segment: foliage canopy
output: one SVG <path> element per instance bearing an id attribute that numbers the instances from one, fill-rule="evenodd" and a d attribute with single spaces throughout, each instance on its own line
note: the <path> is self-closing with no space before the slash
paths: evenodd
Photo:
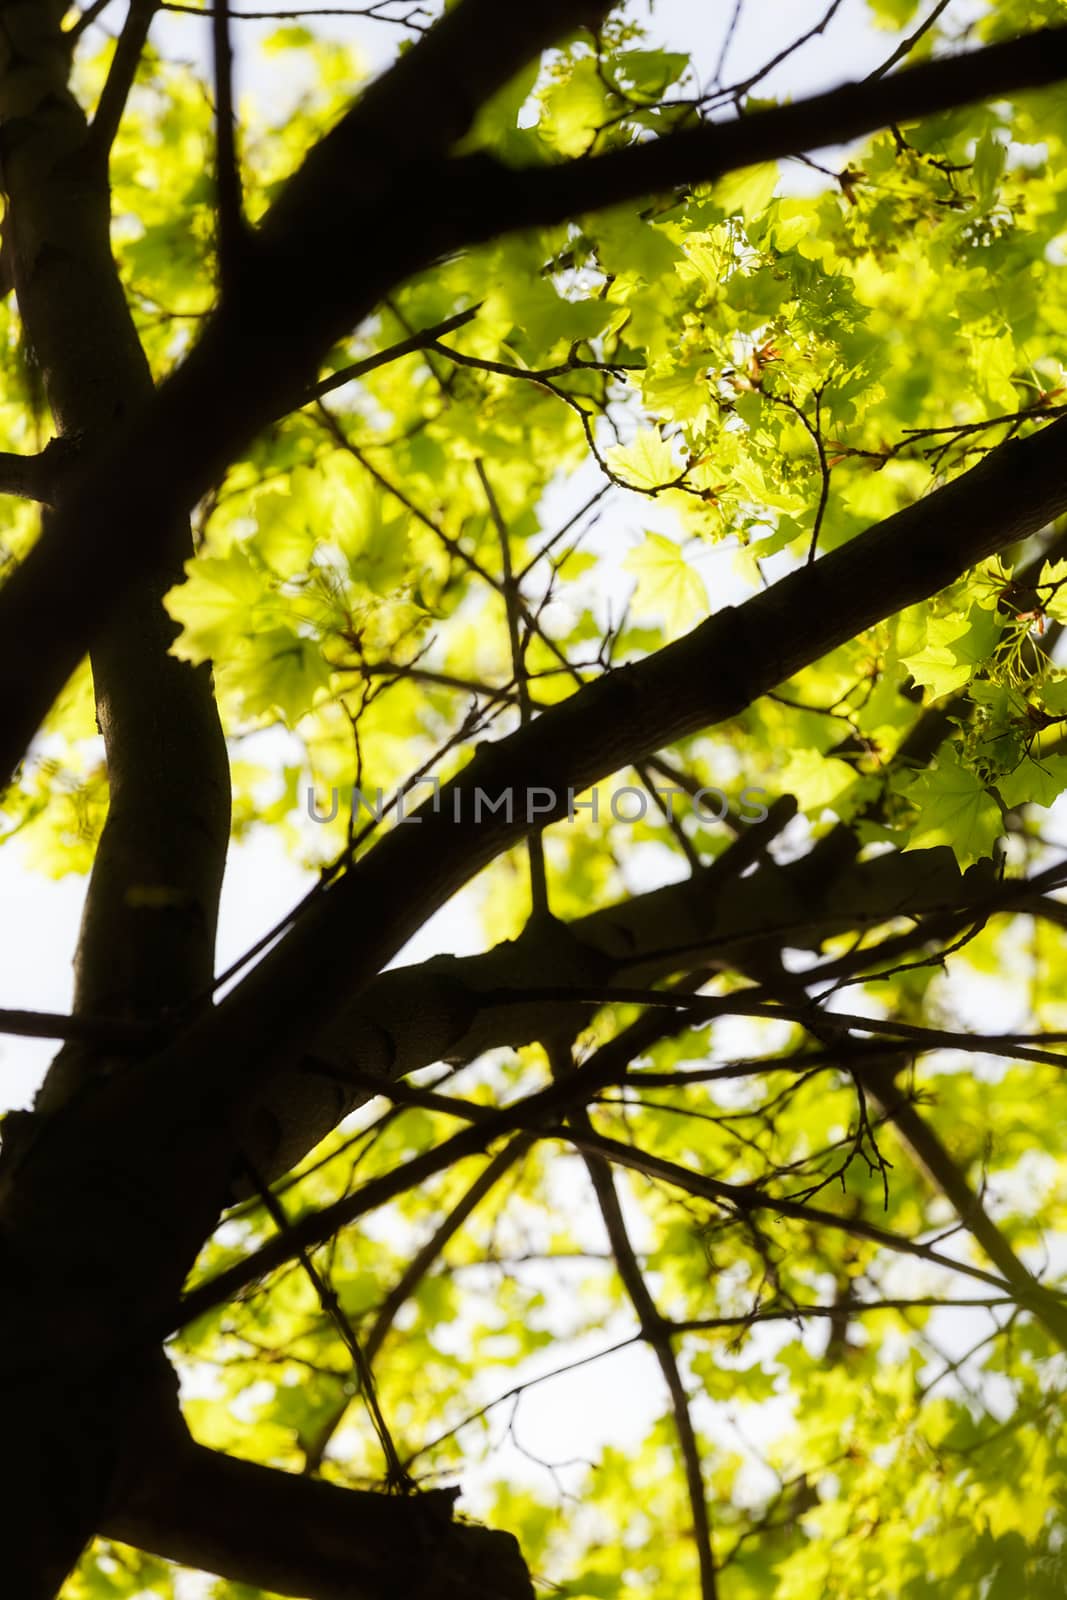
<path id="1" fill-rule="evenodd" d="M 194 8 L 131 0 L 127 13 L 1 0 L 0 93 L 8 296 L 0 304 L 3 545 L 0 742 L 15 774 L 3 798 L 3 842 L 38 873 L 91 873 L 71 1019 L 5 1014 L 6 1027 L 66 1039 L 33 1110 L 6 1118 L 0 1184 L 4 1367 L 28 1467 L 11 1500 L 12 1593 L 83 1600 L 191 1594 L 179 1565 L 217 1574 L 215 1594 L 481 1596 L 545 1594 L 663 1600 L 1064 1593 L 1066 1299 L 1058 1287 L 1067 1201 L 1062 793 L 1067 787 L 1067 673 L 1056 652 L 1067 616 L 1065 5 L 844 0 L 854 25 L 882 30 L 873 70 L 858 88 L 817 93 L 803 54 L 841 4 L 742 74 L 725 47 L 710 80 L 640 4 L 376 1 L 344 27 L 213 14 L 214 58 Z M 272 830 L 316 877 L 306 899 L 231 972 L 214 974 L 215 915 L 226 847 Z M 524 1441 L 555 1386 L 575 1411 L 594 1393 L 578 1461 L 546 1460 Z M 446 932 L 483 952 L 387 965 L 448 904 Z M 403 43 L 377 78 L 360 51 L 387 24 Z M 232 116 L 231 51 L 252 85 Z M 186 1381 L 182 1425 L 160 1345 Z M 479 1526 L 449 1521 L 452 1482 Z"/>

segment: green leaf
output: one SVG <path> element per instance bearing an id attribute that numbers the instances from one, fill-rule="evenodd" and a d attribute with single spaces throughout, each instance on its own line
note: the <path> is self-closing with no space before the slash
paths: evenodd
<path id="1" fill-rule="evenodd" d="M 541 125 L 541 134 L 561 155 L 569 157 L 579 156 L 588 150 L 597 132 L 609 115 L 607 90 L 598 70 L 596 60 L 583 58 L 575 63 L 571 71 L 548 89 L 543 98 L 544 115 Z"/>
<path id="2" fill-rule="evenodd" d="M 626 569 L 636 575 L 635 607 L 639 614 L 653 614 L 661 617 L 670 630 L 682 629 L 707 615 L 709 608 L 707 592 L 702 579 L 687 562 L 678 544 L 665 536 L 648 532 L 642 545 L 628 554 L 623 563 Z"/>
<path id="3" fill-rule="evenodd" d="M 975 605 L 968 613 L 951 612 L 943 617 L 930 617 L 927 627 L 925 644 L 921 650 L 900 659 L 918 683 L 928 688 L 938 698 L 957 690 L 970 681 L 977 666 L 986 661 L 993 651 L 1002 630 L 1002 621 L 997 613 Z"/>
<path id="4" fill-rule="evenodd" d="M 1026 758 L 1010 773 L 997 778 L 996 787 L 1005 805 L 1011 810 L 1029 801 L 1047 809 L 1067 787 L 1067 755 L 1052 754 Z"/>
<path id="5" fill-rule="evenodd" d="M 979 204 L 984 209 L 991 207 L 996 199 L 1000 179 L 1005 167 L 1006 157 L 1005 146 L 987 129 L 977 142 L 972 169 L 972 175 Z"/>
<path id="6" fill-rule="evenodd" d="M 316 642 L 299 636 L 291 628 L 277 627 L 256 635 L 247 641 L 240 660 L 240 683 L 245 709 L 251 715 L 279 712 L 291 728 L 313 704 L 318 690 L 330 687 L 331 673 Z"/>
<path id="7" fill-rule="evenodd" d="M 776 162 L 766 162 L 728 174 L 716 183 L 714 193 L 715 202 L 728 215 L 739 213 L 748 220 L 760 216 L 773 198 L 779 180 L 779 170 Z"/>
<path id="8" fill-rule="evenodd" d="M 869 7 L 876 21 L 883 27 L 894 30 L 901 29 L 911 21 L 918 8 L 919 0 L 868 0 Z"/>
<path id="9" fill-rule="evenodd" d="M 281 577 L 286 578 L 307 569 L 315 543 L 315 536 L 301 517 L 298 503 L 287 487 L 271 487 L 256 494 L 253 504 L 256 521 L 255 549 L 270 568 Z"/>
<path id="10" fill-rule="evenodd" d="M 950 844 L 962 866 L 992 854 L 997 838 L 1003 833 L 1003 823 L 999 806 L 975 773 L 961 763 L 953 751 L 945 747 L 941 752 L 934 767 L 922 774 L 910 793 L 919 808 L 907 847 L 920 849 L 942 844 Z"/>
<path id="11" fill-rule="evenodd" d="M 226 652 L 233 639 L 242 637 L 249 626 L 253 610 L 266 591 L 263 574 L 238 547 L 225 557 L 197 557 L 185 564 L 186 581 L 167 593 L 165 603 L 168 613 L 184 629 L 171 650 L 178 657 L 197 663 Z"/>
<path id="12" fill-rule="evenodd" d="M 801 809 L 810 815 L 817 816 L 825 807 L 833 808 L 857 782 L 856 770 L 846 762 L 837 758 L 821 756 L 815 749 L 800 748 L 791 750 L 780 778 L 781 793 L 794 795 Z"/>
<path id="13" fill-rule="evenodd" d="M 642 428 L 630 445 L 613 447 L 606 453 L 606 459 L 612 471 L 628 485 L 646 492 L 658 490 L 675 481 L 681 470 L 672 447 L 655 429 Z"/>
<path id="14" fill-rule="evenodd" d="M 260 41 L 260 49 L 268 55 L 306 48 L 314 42 L 314 35 L 306 26 L 288 25 L 274 30 Z"/>
<path id="15" fill-rule="evenodd" d="M 643 96 L 658 98 L 664 94 L 667 88 L 681 77 L 689 65 L 689 58 L 685 53 L 662 50 L 627 50 L 619 53 L 616 59 L 616 68 L 619 79 Z"/>

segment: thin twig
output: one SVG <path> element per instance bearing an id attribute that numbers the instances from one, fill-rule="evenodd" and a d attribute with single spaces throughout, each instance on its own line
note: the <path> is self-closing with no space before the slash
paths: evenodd
<path id="1" fill-rule="evenodd" d="M 815 391 L 815 422 L 811 422 L 802 407 L 786 395 L 776 395 L 764 390 L 767 399 L 786 408 L 796 417 L 810 437 L 816 450 L 821 481 L 820 494 L 817 506 L 806 559 L 807 564 L 813 563 L 816 557 L 819 538 L 829 496 L 831 470 L 821 432 L 821 403 L 823 391 L 821 387 Z"/>
<path id="2" fill-rule="evenodd" d="M 350 1353 L 370 1419 L 381 1445 L 387 1468 L 387 1483 L 393 1490 L 409 1492 L 414 1488 L 413 1481 L 403 1466 L 380 1406 L 369 1362 L 332 1286 L 320 1274 L 308 1252 L 298 1241 L 293 1241 L 294 1255 L 311 1283 L 324 1313 L 334 1325 L 341 1340 Z M 292 1241 L 291 1225 L 281 1202 L 258 1173 L 246 1155 L 243 1165 L 281 1237 Z"/>
<path id="3" fill-rule="evenodd" d="M 712 100 L 724 101 L 729 100 L 736 102 L 752 88 L 764 79 L 793 54 L 814 38 L 823 34 L 842 4 L 842 0 L 833 0 L 819 20 L 805 32 L 767 61 L 758 71 L 726 88 L 703 97 L 700 103 L 705 105 Z"/>
<path id="4" fill-rule="evenodd" d="M 94 0 L 80 15 L 63 36 L 64 41 L 71 48 L 82 35 L 98 18 L 111 2 L 111 0 Z"/>
<path id="5" fill-rule="evenodd" d="M 500 543 L 503 575 L 502 592 L 505 608 L 513 677 L 518 695 L 520 726 L 528 726 L 533 716 L 520 620 L 522 613 L 522 598 L 512 565 L 509 531 L 483 460 L 479 456 L 474 463 Z M 527 837 L 532 916 L 542 918 L 549 916 L 549 902 L 543 836 L 543 830 L 534 828 Z"/>
<path id="6" fill-rule="evenodd" d="M 717 1600 L 715 1565 L 700 1452 L 684 1386 L 669 1332 L 650 1292 L 628 1234 L 611 1167 L 606 1159 L 585 1151 L 583 1157 L 620 1278 L 638 1318 L 642 1337 L 655 1355 L 668 1392 L 686 1480 L 699 1567 L 701 1600 Z M 545 1045 L 556 1081 L 564 1081 L 576 1072 L 571 1050 L 552 1040 Z M 582 1138 L 594 1132 L 587 1108 L 578 1105 L 567 1120 Z"/>
<path id="7" fill-rule="evenodd" d="M 140 1050 L 159 1044 L 161 1039 L 160 1025 L 121 1018 L 100 1018 L 82 1015 L 72 1016 L 55 1013 L 16 1009 L 2 1009 L 0 1013 L 0 1033 L 21 1037 L 91 1042 L 119 1049 Z"/>
<path id="8" fill-rule="evenodd" d="M 405 16 L 390 16 L 383 8 L 397 0 L 378 0 L 378 3 L 363 7 L 327 7 L 293 8 L 264 11 L 230 11 L 230 17 L 236 21 L 249 20 L 266 21 L 328 16 L 355 17 L 401 26 L 419 34 L 428 30 L 414 19 L 420 15 L 429 18 L 430 13 L 421 5 L 411 5 Z M 183 14 L 203 18 L 213 15 L 213 8 L 177 3 L 177 0 L 161 0 L 160 9 L 176 14 Z"/>
<path id="9" fill-rule="evenodd" d="M 878 67 L 868 74 L 863 81 L 868 82 L 878 80 L 891 70 L 896 64 L 906 58 L 914 47 L 933 26 L 951 2 L 951 0 L 939 0 L 933 10 L 921 24 L 897 46 L 890 56 Z"/>
<path id="10" fill-rule="evenodd" d="M 336 389 L 359 379 L 384 366 L 409 355 L 433 348 L 440 335 L 457 330 L 474 320 L 480 307 L 476 305 L 453 315 L 439 323 L 425 329 L 415 331 L 409 337 L 352 364 L 322 380 L 307 391 L 295 409 L 308 405 Z"/>
<path id="11" fill-rule="evenodd" d="M 446 1246 L 465 1224 L 478 1206 L 530 1147 L 533 1141 L 530 1135 L 520 1133 L 489 1160 L 482 1171 L 411 1259 L 380 1307 L 363 1344 L 367 1364 L 372 1367 L 398 1313 L 442 1254 Z M 326 1449 L 348 1412 L 350 1401 L 347 1395 L 328 1417 L 305 1452 L 305 1473 L 317 1472 Z"/>
<path id="12" fill-rule="evenodd" d="M 130 0 L 128 12 L 117 42 L 105 83 L 100 95 L 90 129 L 90 142 L 95 155 L 102 161 L 106 161 L 116 137 L 135 78 L 153 18 L 158 7 L 155 0 Z"/>
<path id="13" fill-rule="evenodd" d="M 732 12 L 724 34 L 714 72 L 711 81 L 713 86 L 717 88 L 721 83 L 728 56 L 744 6 L 744 0 L 734 0 Z"/>
<path id="14" fill-rule="evenodd" d="M 215 165 L 217 242 L 220 281 L 223 291 L 236 289 L 246 242 L 246 232 L 233 89 L 233 54 L 230 36 L 228 0 L 218 0 L 212 11 L 212 32 L 216 104 L 215 111 Z"/>

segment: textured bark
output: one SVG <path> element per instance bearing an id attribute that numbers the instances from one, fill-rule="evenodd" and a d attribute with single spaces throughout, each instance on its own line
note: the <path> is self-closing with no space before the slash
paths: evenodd
<path id="1" fill-rule="evenodd" d="M 180 1006 L 205 990 L 212 978 L 215 922 L 229 827 L 229 783 L 226 753 L 207 668 L 194 669 L 167 654 L 177 630 L 163 609 L 162 597 L 179 579 L 193 548 L 188 525 L 180 514 L 141 528 L 146 558 L 105 635 L 91 653 L 98 721 L 105 740 L 110 794 L 109 814 L 95 863 L 76 964 L 75 1010 L 106 1015 L 156 1015 L 166 1006 Z M 65 82 L 65 59 L 48 52 L 55 19 L 42 8 L 17 7 L 14 54 L 7 71 L 8 92 L 25 78 L 20 59 L 53 62 L 32 98 L 22 93 L 19 113 L 5 115 L 3 176 L 9 207 L 4 239 L 12 260 L 20 315 L 69 464 L 52 491 L 58 507 L 76 492 L 82 470 L 152 401 L 152 382 L 111 254 L 107 160 Z M 55 1077 L 45 1099 L 56 1103 Z M 62 1065 L 70 1088 L 69 1051 Z"/>
<path id="2" fill-rule="evenodd" d="M 206 668 L 195 671 L 167 655 L 175 631 L 161 604 L 193 549 L 187 522 L 172 513 L 141 528 L 146 555 L 91 654 L 98 721 L 106 743 L 110 807 L 91 878 L 76 962 L 75 1010 L 150 1018 L 203 992 L 212 975 L 215 921 L 229 827 L 229 785 L 225 748 Z M 114 1331 L 135 1300 L 136 1256 L 119 1259 L 124 1246 L 155 1251 L 158 1237 L 136 1214 L 138 1190 L 123 1189 L 124 1165 L 102 1166 L 105 1147 L 75 1130 L 78 1113 L 62 1120 L 58 1171 L 49 1173 L 50 1150 L 32 1163 L 40 1182 L 11 1182 L 18 1160 L 5 1148 L 2 1209 L 5 1306 L 0 1343 L 3 1371 L 16 1390 L 7 1397 L 6 1422 L 23 1442 L 23 1468 L 4 1505 L 17 1534 L 6 1542 L 8 1583 L 20 1596 L 51 1595 L 95 1527 L 120 1453 L 125 1419 L 140 1404 L 141 1383 L 113 1361 Z M 152 383 L 111 255 L 107 161 L 66 83 L 67 53 L 57 31 L 65 5 L 0 7 L 5 237 L 24 332 L 59 434 L 40 460 L 61 462 L 40 496 L 61 508 L 92 460 L 152 401 Z M 62 1050 L 38 1097 L 39 1110 L 54 1112 L 72 1098 L 86 1111 L 107 1059 L 85 1045 Z"/>
<path id="3" fill-rule="evenodd" d="M 408 1498 L 344 1489 L 325 1482 L 269 1469 L 197 1446 L 186 1439 L 152 1463 L 118 1508 L 104 1513 L 103 1528 L 109 1535 L 174 1560 L 277 1593 L 321 1600 L 382 1600 L 383 1596 L 403 1595 L 405 1600 L 532 1600 L 534 1590 L 515 1541 L 510 1535 L 452 1522 L 452 1495 L 445 1490 Z"/>

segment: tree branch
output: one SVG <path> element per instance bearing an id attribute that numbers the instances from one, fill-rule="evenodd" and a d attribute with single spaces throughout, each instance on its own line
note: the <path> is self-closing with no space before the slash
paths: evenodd
<path id="1" fill-rule="evenodd" d="M 912 1045 L 931 1047 L 940 1033 L 948 1046 L 967 1051 L 988 1048 L 991 1041 L 966 1036 L 946 1037 L 941 1029 L 924 1030 L 871 1020 L 869 1031 L 863 1019 L 828 1011 L 813 1002 L 807 988 L 817 973 L 801 976 L 786 971 L 780 949 L 767 946 L 742 954 L 737 969 L 790 1007 L 811 1037 L 826 1048 L 844 1047 L 843 1066 L 849 1068 L 847 1053 L 853 1028 L 866 1032 L 900 1032 L 904 1038 L 897 1060 L 852 1071 L 858 1100 L 858 1130 L 852 1153 L 880 1166 L 888 1200 L 886 1169 L 867 1115 L 867 1096 L 894 1127 L 906 1150 L 933 1188 L 949 1201 L 963 1225 L 1010 1286 L 1020 1303 L 1025 1303 L 1061 1347 L 1067 1350 L 1067 1306 L 1035 1280 L 984 1206 L 929 1121 L 922 1116 L 895 1080 L 913 1056 Z M 1017 1058 L 1034 1059 L 1040 1056 L 1051 1063 L 1067 1068 L 1067 1057 L 1044 1051 L 1030 1051 L 1020 1042 L 1005 1039 L 1002 1044 Z"/>
<path id="2" fill-rule="evenodd" d="M 452 1491 L 404 1497 L 350 1490 L 214 1452 L 184 1439 L 146 1455 L 140 1480 L 104 1521 L 104 1533 L 164 1557 L 245 1584 L 305 1600 L 443 1600 L 532 1600 L 533 1589 L 515 1540 L 509 1534 L 451 1522 Z"/>
<path id="3" fill-rule="evenodd" d="M 898 1253 L 906 1254 L 989 1284 L 1031 1310 L 1033 1305 L 1001 1278 L 967 1262 L 955 1259 L 919 1241 L 901 1236 L 857 1216 L 845 1216 L 748 1185 L 732 1185 L 695 1172 L 663 1158 L 599 1134 L 587 1135 L 568 1132 L 567 1137 L 579 1148 L 600 1153 L 611 1162 L 689 1193 L 719 1203 L 731 1204 L 741 1213 L 754 1213 L 762 1210 L 849 1234 Z M 1035 1288 L 1043 1294 L 1050 1293 L 1039 1285 Z"/>
<path id="4" fill-rule="evenodd" d="M 108 73 L 90 128 L 89 149 L 97 160 L 106 162 L 119 128 L 158 4 L 156 0 L 130 0 L 128 12 L 117 42 Z"/>
<path id="5" fill-rule="evenodd" d="M 220 285 L 224 294 L 239 292 L 239 282 L 245 263 L 249 237 L 244 215 L 243 192 L 233 90 L 234 61 L 230 35 L 228 0 L 217 0 L 212 12 L 212 26 L 216 104 L 215 109 L 215 132 L 216 230 Z"/>
<path id="6" fill-rule="evenodd" d="M 847 84 L 823 94 L 725 122 L 711 123 L 594 156 L 518 172 L 483 154 L 455 163 L 453 203 L 461 208 L 468 223 L 465 239 L 485 239 L 507 230 L 555 224 L 575 216 L 696 183 L 709 183 L 738 168 L 844 143 L 892 124 L 912 121 L 984 98 L 1048 86 L 1067 76 L 1067 27 L 1045 29 L 973 52 L 928 62 L 888 77 Z"/>
<path id="7" fill-rule="evenodd" d="M 961 875 L 952 852 L 945 847 L 858 862 L 849 857 L 832 869 L 803 857 L 783 865 L 764 860 L 749 877 L 739 877 L 758 841 L 754 824 L 693 879 L 608 906 L 566 925 L 529 926 L 517 940 L 471 958 L 439 957 L 379 974 L 362 994 L 351 992 L 332 1023 L 318 1031 L 313 1058 L 299 1053 L 257 1096 L 256 1128 L 249 1147 L 257 1166 L 274 1179 L 291 1167 L 367 1096 L 352 1084 L 352 1073 L 372 1073 L 390 1081 L 440 1060 L 468 1061 L 493 1048 L 532 1043 L 544 1029 L 545 1003 L 530 986 L 554 986 L 556 1023 L 583 1027 L 593 1002 L 567 1004 L 566 995 L 585 986 L 649 984 L 704 961 L 736 963 L 740 954 L 767 943 L 817 951 L 833 935 L 894 920 L 906 906 L 913 914 L 987 916 L 1031 901 L 1036 884 L 1022 878 L 997 884 L 981 865 Z M 528 1002 L 516 1003 L 523 989 L 531 989 Z"/>
<path id="8" fill-rule="evenodd" d="M 177 1287 L 190 1264 L 180 1227 L 158 1233 L 141 1208 L 139 1179 L 126 1189 L 143 1135 L 152 1140 L 154 1119 L 142 1100 L 136 1122 L 114 1124 L 96 1099 L 123 1060 L 84 1036 L 60 1051 L 29 1115 L 4 1142 L 0 1194 L 3 1270 L 11 1298 L 0 1332 L 0 1364 L 8 1378 L 6 1423 L 22 1441 L 23 1469 L 6 1507 L 18 1532 L 4 1575 L 13 1594 L 52 1595 L 93 1530 L 138 1402 L 123 1371 L 93 1359 L 114 1347 L 129 1308 L 162 1277 Z M 176 631 L 161 602 L 193 550 L 187 520 L 156 504 L 141 527 L 141 556 L 91 642 L 94 694 L 108 761 L 109 810 L 94 863 L 76 958 L 75 1013 L 84 1018 L 157 1019 L 165 1007 L 187 1005 L 211 981 L 217 899 L 229 829 L 229 781 L 224 746 L 207 669 L 193 670 L 168 653 Z M 19 311 L 71 469 L 52 479 L 56 509 L 44 520 L 56 598 L 85 555 L 78 518 L 65 516 L 87 464 L 113 443 L 130 417 L 152 407 L 152 379 L 130 315 L 110 245 L 107 148 L 141 52 L 151 6 L 134 0 L 109 78 L 95 137 L 65 79 L 72 52 L 61 31 L 65 0 L 4 7 L 5 34 L 15 29 L 17 48 L 3 49 L 5 247 L 13 264 Z M 184 1181 L 166 1180 L 174 1210 L 188 1210 L 188 1241 L 210 1229 L 222 1189 L 223 1159 L 184 1141 L 179 1119 L 172 1118 L 162 1138 L 186 1154 Z M 129 1244 L 139 1261 L 136 1275 L 112 1271 Z M 78 1332 L 71 1342 L 64 1294 L 78 1305 Z M 102 1127 L 86 1135 L 86 1125 L 102 1110 Z M 73 604 L 92 609 L 84 593 Z"/>
<path id="9" fill-rule="evenodd" d="M 78 16 L 75 21 L 63 36 L 68 47 L 72 47 L 82 35 L 97 19 L 112 2 L 112 0 L 93 0 Z"/>
<path id="10" fill-rule="evenodd" d="M 55 504 L 59 462 L 56 458 L 64 452 L 56 448 L 62 443 L 54 438 L 41 452 L 31 455 L 0 452 L 0 494 L 14 496 L 45 505 Z"/>
<path id="11" fill-rule="evenodd" d="M 718 1585 L 700 1451 L 687 1396 L 669 1329 L 655 1304 L 630 1239 L 610 1163 L 603 1156 L 587 1150 L 582 1154 L 620 1278 L 640 1324 L 642 1336 L 654 1353 L 668 1393 L 687 1486 L 700 1576 L 701 1600 L 717 1600 Z M 583 1106 L 572 1112 L 569 1121 L 581 1138 L 594 1133 L 587 1109 Z M 565 1069 L 574 1070 L 568 1050 Z"/>
<path id="12" fill-rule="evenodd" d="M 350 382 L 355 381 L 382 367 L 408 355 L 435 348 L 437 339 L 470 323 L 476 317 L 479 307 L 476 306 L 459 312 L 437 324 L 417 331 L 409 337 L 359 360 L 319 381 L 305 393 L 300 405 L 308 405 Z"/>
<path id="13" fill-rule="evenodd" d="M 300 1053 L 316 1055 L 315 1040 L 307 1038 L 307 1018 L 316 1015 L 324 1029 L 358 988 L 395 954 L 419 924 L 477 871 L 526 832 L 525 795 L 538 788 L 557 796 L 550 818 L 567 814 L 568 791 L 579 793 L 615 769 L 689 733 L 737 715 L 758 696 L 873 623 L 947 586 L 973 563 L 1044 525 L 1067 504 L 1067 477 L 1061 461 L 1066 419 L 1039 434 L 1001 447 L 970 472 L 734 609 L 729 607 L 656 655 L 613 671 L 497 744 L 483 745 L 463 772 L 418 812 L 418 825 L 394 830 L 343 877 L 333 882 L 268 956 L 179 1046 L 184 1075 L 189 1051 L 203 1062 L 213 1098 L 223 1080 L 239 1098 Z M 472 822 L 475 789 L 496 796 L 510 787 L 518 803 L 510 821 L 503 810 Z M 346 932 L 355 922 L 374 931 L 354 954 Z M 296 1017 L 286 998 L 296 988 L 307 1004 Z"/>
<path id="14" fill-rule="evenodd" d="M 799 1200 L 773 1195 L 759 1185 L 730 1183 L 692 1170 L 619 1141 L 558 1124 L 574 1103 L 587 1103 L 599 1088 L 619 1079 L 636 1052 L 629 1029 L 598 1051 L 594 1062 L 563 1082 L 556 1082 L 498 1110 L 458 1100 L 448 1101 L 455 1115 L 470 1119 L 470 1126 L 391 1172 L 370 1180 L 351 1194 L 298 1219 L 285 1239 L 276 1237 L 239 1262 L 189 1291 L 168 1319 L 168 1332 L 226 1301 L 293 1257 L 296 1247 L 311 1248 L 324 1242 L 340 1229 L 470 1155 L 484 1151 L 496 1137 L 521 1130 L 538 1132 L 542 1137 L 566 1139 L 578 1149 L 600 1155 L 614 1163 L 744 1214 L 767 1211 L 863 1238 L 888 1249 L 914 1256 L 989 1284 L 1031 1309 L 1052 1292 L 1039 1285 L 1025 1295 L 991 1272 L 945 1255 L 924 1243 L 899 1236 L 861 1217 L 840 1215 Z M 654 1038 L 662 1035 L 663 1022 L 648 1012 L 638 1021 Z M 729 1014 L 733 1004 L 728 996 L 721 1003 L 722 1014 Z M 422 1103 L 427 1096 L 416 1090 L 411 1098 Z"/>
<path id="15" fill-rule="evenodd" d="M 363 1344 L 365 1358 L 369 1366 L 373 1364 L 400 1310 L 439 1258 L 448 1243 L 463 1226 L 482 1201 L 531 1147 L 533 1141 L 530 1135 L 518 1134 L 489 1160 L 456 1204 L 448 1211 L 430 1237 L 414 1253 L 398 1279 L 379 1307 Z M 305 1452 L 305 1472 L 317 1472 L 327 1447 L 350 1408 L 353 1400 L 346 1395 L 317 1431 Z"/>
<path id="16" fill-rule="evenodd" d="M 287 1239 L 274 1238 L 242 1261 L 189 1290 L 157 1330 L 163 1336 L 226 1300 L 292 1257 L 295 1245 L 311 1249 L 331 1237 L 337 1230 L 470 1155 L 482 1153 L 501 1135 L 550 1129 L 575 1104 L 586 1102 L 599 1089 L 625 1076 L 634 1057 L 677 1028 L 677 1018 L 665 1012 L 647 1012 L 597 1051 L 570 1080 L 557 1082 L 499 1109 L 436 1095 L 436 1105 L 471 1124 L 452 1137 L 395 1169 L 371 1180 L 334 1203 L 293 1222 Z M 425 1104 L 425 1091 L 398 1091 L 385 1087 L 384 1093 Z M 367 1097 L 380 1089 L 370 1074 L 361 1083 Z M 732 1002 L 728 997 L 722 1001 L 723 1013 L 730 1010 Z"/>

